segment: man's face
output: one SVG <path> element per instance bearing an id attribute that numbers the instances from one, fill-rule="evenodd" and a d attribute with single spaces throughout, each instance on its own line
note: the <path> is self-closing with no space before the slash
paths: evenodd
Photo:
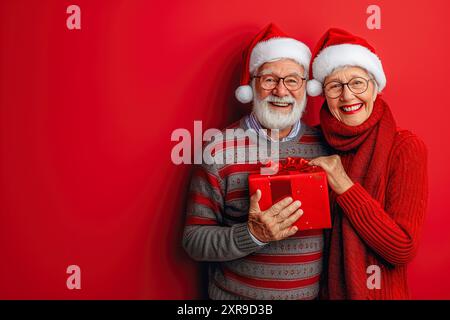
<path id="1" fill-rule="evenodd" d="M 265 128 L 272 129 L 284 129 L 289 127 L 299 120 L 304 110 L 306 103 L 305 82 L 300 79 L 301 83 L 301 87 L 295 90 L 289 90 L 280 79 L 278 83 L 272 90 L 268 90 L 263 87 L 261 78 L 254 78 L 254 84 L 253 86 L 255 95 L 254 100 L 253 109 L 258 119 Z M 288 76 L 293 76 L 299 78 L 305 77 L 303 66 L 289 59 L 283 59 L 265 63 L 259 68 L 256 74 L 258 76 L 272 75 L 278 78 L 284 78 Z"/>

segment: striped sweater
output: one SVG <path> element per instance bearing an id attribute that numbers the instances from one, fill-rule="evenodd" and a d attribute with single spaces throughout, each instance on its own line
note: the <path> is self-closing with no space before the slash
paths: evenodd
<path id="1" fill-rule="evenodd" d="M 209 262 L 209 295 L 211 299 L 314 299 L 318 296 L 319 282 L 322 266 L 323 230 L 300 231 L 290 238 L 261 245 L 257 244 L 249 233 L 247 225 L 249 204 L 248 177 L 249 172 L 259 170 L 261 163 L 252 164 L 227 163 L 223 164 L 203 164 L 196 167 L 191 180 L 187 208 L 187 214 L 183 237 L 183 247 L 194 260 Z M 319 131 L 301 123 L 300 130 L 292 140 L 279 142 L 279 158 L 298 157 L 309 159 L 328 154 L 328 150 L 323 143 Z M 246 117 L 229 127 L 248 130 Z M 254 146 L 252 138 L 241 147 L 247 152 Z M 224 148 L 215 148 L 216 152 L 224 152 Z"/>

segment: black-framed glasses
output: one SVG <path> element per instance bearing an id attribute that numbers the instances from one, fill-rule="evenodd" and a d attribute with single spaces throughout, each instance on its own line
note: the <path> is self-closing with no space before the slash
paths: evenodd
<path id="1" fill-rule="evenodd" d="M 360 77 L 354 77 L 348 83 L 344 83 L 337 81 L 331 81 L 324 85 L 324 92 L 327 97 L 333 99 L 340 97 L 342 95 L 344 86 L 347 86 L 352 93 L 357 94 L 362 94 L 367 90 L 369 81 L 374 79 L 367 79 Z"/>
<path id="2" fill-rule="evenodd" d="M 255 76 L 252 78 L 258 78 L 260 82 L 261 87 L 265 90 L 269 91 L 275 89 L 278 85 L 281 80 L 283 84 L 289 91 L 295 91 L 301 88 L 306 78 L 296 75 L 291 75 L 284 77 L 278 77 L 271 74 Z"/>

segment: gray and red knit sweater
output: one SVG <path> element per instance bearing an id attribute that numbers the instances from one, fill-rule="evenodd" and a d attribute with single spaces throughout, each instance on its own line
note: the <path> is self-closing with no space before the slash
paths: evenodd
<path id="1" fill-rule="evenodd" d="M 183 236 L 183 247 L 194 260 L 209 262 L 209 295 L 211 299 L 316 299 L 319 289 L 319 282 L 322 266 L 323 230 L 300 231 L 292 237 L 262 245 L 257 244 L 250 235 L 247 226 L 249 204 L 248 177 L 249 172 L 258 170 L 261 164 L 206 164 L 198 165 L 194 171 L 190 187 L 187 209 L 186 223 Z M 302 123 L 300 131 L 293 139 L 279 143 L 279 158 L 298 157 L 309 159 L 328 154 L 328 149 L 324 144 L 319 131 Z M 229 128 L 248 129 L 244 117 Z M 251 139 L 243 148 L 252 148 Z"/>

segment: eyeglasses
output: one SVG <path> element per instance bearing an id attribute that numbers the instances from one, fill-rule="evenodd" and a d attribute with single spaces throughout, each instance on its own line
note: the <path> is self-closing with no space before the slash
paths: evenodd
<path id="1" fill-rule="evenodd" d="M 289 91 L 296 91 L 302 87 L 303 83 L 306 78 L 301 77 L 296 75 L 291 75 L 284 77 L 278 77 L 274 75 L 268 74 L 267 75 L 253 76 L 253 78 L 258 78 L 261 86 L 264 90 L 268 90 L 268 91 L 272 90 L 277 87 L 281 80 L 283 84 Z"/>
<path id="2" fill-rule="evenodd" d="M 354 77 L 348 83 L 344 83 L 337 81 L 332 81 L 324 85 L 324 92 L 327 97 L 333 99 L 340 97 L 342 94 L 344 86 L 347 86 L 352 93 L 357 94 L 362 94 L 367 90 L 369 81 L 374 79 L 367 79 L 360 77 Z"/>

